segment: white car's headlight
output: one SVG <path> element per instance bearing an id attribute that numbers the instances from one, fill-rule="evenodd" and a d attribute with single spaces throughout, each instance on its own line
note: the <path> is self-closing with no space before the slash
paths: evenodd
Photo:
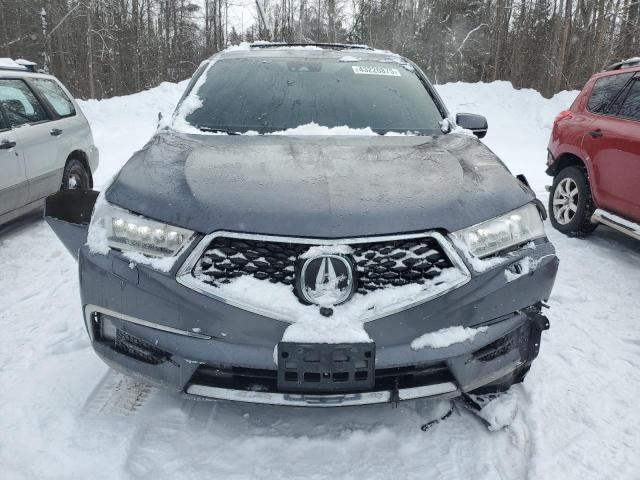
<path id="1" fill-rule="evenodd" d="M 158 258 L 175 256 L 178 252 L 194 238 L 194 231 L 170 225 L 143 217 L 103 201 L 100 205 L 96 205 L 88 236 L 89 245 L 93 251 L 104 253 L 110 248 L 121 250 L 125 252 L 133 252 Z"/>
<path id="2" fill-rule="evenodd" d="M 522 244 L 545 235 L 543 223 L 537 207 L 533 204 L 528 204 L 524 206 L 506 214 L 453 233 L 454 238 L 465 245 L 468 250 L 474 257 L 482 258 L 517 245 Z"/>

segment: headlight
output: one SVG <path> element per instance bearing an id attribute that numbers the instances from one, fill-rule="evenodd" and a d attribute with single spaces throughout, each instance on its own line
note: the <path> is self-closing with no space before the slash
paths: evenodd
<path id="1" fill-rule="evenodd" d="M 190 230 L 149 219 L 109 204 L 104 200 L 97 204 L 92 219 L 88 237 L 89 246 L 93 252 L 106 253 L 110 247 L 125 252 L 133 252 L 153 257 L 173 257 L 194 238 L 194 232 Z"/>
<path id="2" fill-rule="evenodd" d="M 507 214 L 453 233 L 454 238 L 464 244 L 472 255 L 478 258 L 482 258 L 513 246 L 521 244 L 545 235 L 543 224 L 537 208 L 534 204 L 529 204 Z"/>

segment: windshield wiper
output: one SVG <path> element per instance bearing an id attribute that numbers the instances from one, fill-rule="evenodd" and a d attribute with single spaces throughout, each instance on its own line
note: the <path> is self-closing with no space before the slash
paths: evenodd
<path id="1" fill-rule="evenodd" d="M 220 133 L 224 133 L 230 135 L 240 135 L 240 133 L 236 131 L 228 130 L 230 129 L 223 128 L 204 126 L 197 126 L 198 129 L 204 132 Z"/>

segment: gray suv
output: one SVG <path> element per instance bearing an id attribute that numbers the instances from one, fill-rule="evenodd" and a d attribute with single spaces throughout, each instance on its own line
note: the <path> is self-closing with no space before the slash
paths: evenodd
<path id="1" fill-rule="evenodd" d="M 82 308 L 87 330 L 96 353 L 114 369 L 199 397 L 295 406 L 341 406 L 502 391 L 524 378 L 539 350 L 541 332 L 550 326 L 541 311 L 554 283 L 559 260 L 543 229 L 544 208 L 523 179 L 514 177 L 497 157 L 475 137 L 486 134 L 486 119 L 459 113 L 456 123 L 423 73 L 413 63 L 397 55 L 360 46 L 256 44 L 229 49 L 204 62 L 196 72 L 174 114 L 101 193 L 90 191 L 61 192 L 47 199 L 47 220 L 79 263 Z"/>
<path id="2" fill-rule="evenodd" d="M 98 166 L 98 150 L 94 144 L 90 127 L 78 105 L 62 84 L 53 76 L 32 71 L 31 62 L 17 61 L 0 57 L 0 164 L 2 171 L 0 178 L 0 225 L 31 211 L 42 207 L 47 196 L 61 189 L 87 189 L 92 187 L 92 174 Z"/>

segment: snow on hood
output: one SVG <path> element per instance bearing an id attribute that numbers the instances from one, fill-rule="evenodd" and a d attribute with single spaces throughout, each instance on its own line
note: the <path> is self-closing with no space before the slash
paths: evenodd
<path id="1" fill-rule="evenodd" d="M 232 136 L 180 135 L 164 131 L 128 161 L 107 193 L 108 202 L 148 217 L 203 233 L 219 230 L 323 238 L 340 238 L 441 229 L 455 231 L 507 212 L 533 200 L 533 195 L 514 178 L 492 152 L 474 137 L 460 135 L 414 136 Z"/>

